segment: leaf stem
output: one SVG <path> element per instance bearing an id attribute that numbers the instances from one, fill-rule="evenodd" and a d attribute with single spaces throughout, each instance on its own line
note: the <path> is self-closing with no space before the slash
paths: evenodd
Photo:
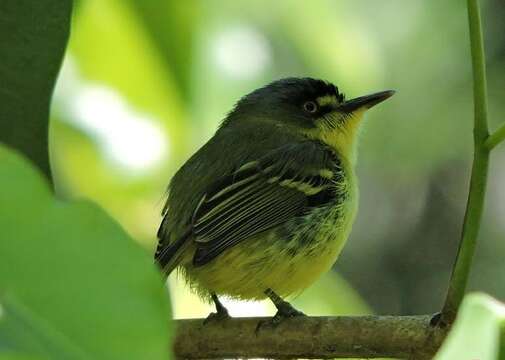
<path id="1" fill-rule="evenodd" d="M 502 125 L 502 126 L 491 135 L 488 138 L 485 143 L 486 147 L 490 150 L 491 150 L 501 142 L 505 141 L 505 124 Z"/>
<path id="2" fill-rule="evenodd" d="M 489 135 L 487 119 L 487 92 L 485 62 L 480 13 L 478 0 L 467 0 L 467 4 L 473 76 L 474 114 L 474 154 L 469 193 L 467 203 L 459 249 L 453 269 L 448 291 L 441 318 L 442 323 L 449 324 L 453 322 L 464 295 L 466 288 L 470 271 L 483 211 L 487 179 L 489 159 L 489 148 L 485 145 Z"/>

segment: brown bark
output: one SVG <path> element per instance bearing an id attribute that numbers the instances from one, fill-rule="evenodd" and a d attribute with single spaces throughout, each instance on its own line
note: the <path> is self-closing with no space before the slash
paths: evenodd
<path id="1" fill-rule="evenodd" d="M 265 325 L 257 330 L 258 322 L 269 318 L 237 318 L 221 321 L 214 321 L 204 324 L 203 319 L 176 320 L 177 329 L 174 350 L 176 357 L 188 359 L 219 358 L 334 358 L 341 357 L 368 358 L 387 357 L 415 359 L 430 359 L 440 345 L 447 331 L 430 325 L 431 315 L 422 315 L 418 316 L 350 316 L 328 317 L 299 317 L 286 320 L 275 327 Z"/>

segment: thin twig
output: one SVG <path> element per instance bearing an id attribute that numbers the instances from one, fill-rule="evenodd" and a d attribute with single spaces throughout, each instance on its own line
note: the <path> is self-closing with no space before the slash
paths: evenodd
<path id="1" fill-rule="evenodd" d="M 500 143 L 504 141 L 505 141 L 505 124 L 501 124 L 503 125 L 491 135 L 488 138 L 485 143 L 486 146 L 488 150 L 491 150 Z"/>
<path id="2" fill-rule="evenodd" d="M 447 330 L 431 326 L 429 314 L 419 316 L 379 316 L 299 317 L 286 320 L 276 327 L 263 326 L 256 330 L 258 322 L 268 320 L 268 318 L 235 318 L 221 322 L 217 321 L 204 324 L 203 319 L 176 320 L 176 337 L 174 345 L 174 352 L 177 358 L 192 359 L 242 358 L 325 358 L 348 357 L 371 358 L 384 357 L 426 359 L 431 358 L 442 342 Z"/>
<path id="3" fill-rule="evenodd" d="M 487 101 L 485 59 L 482 35 L 480 14 L 478 0 L 468 0 L 467 4 L 473 74 L 474 112 L 474 155 L 469 194 L 460 243 L 450 282 L 448 291 L 441 318 L 441 323 L 452 323 L 463 298 L 467 284 L 482 216 L 486 188 L 489 158 L 489 149 L 484 145 L 489 136 L 487 120 Z"/>

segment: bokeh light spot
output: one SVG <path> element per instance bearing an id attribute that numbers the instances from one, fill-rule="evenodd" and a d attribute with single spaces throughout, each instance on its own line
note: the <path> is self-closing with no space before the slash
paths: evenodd
<path id="1" fill-rule="evenodd" d="M 146 115 L 140 114 L 131 109 L 121 97 L 111 89 L 101 86 L 86 86 L 77 94 L 74 105 L 74 115 L 75 123 L 94 136 L 102 147 L 106 155 L 119 166 L 138 171 L 148 170 L 156 166 L 162 159 L 167 150 L 167 140 L 162 131 L 153 120 Z"/>
<path id="2" fill-rule="evenodd" d="M 271 63 L 271 47 L 266 37 L 259 31 L 254 28 L 243 25 L 237 27 L 229 28 L 218 33 L 215 37 L 212 44 L 212 54 L 217 67 L 224 73 L 235 78 L 251 78 L 257 76 Z"/>

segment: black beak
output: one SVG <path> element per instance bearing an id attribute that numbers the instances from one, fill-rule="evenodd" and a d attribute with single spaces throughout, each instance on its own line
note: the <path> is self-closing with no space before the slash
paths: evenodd
<path id="1" fill-rule="evenodd" d="M 338 105 L 338 110 L 348 113 L 350 113 L 358 109 L 362 108 L 369 109 L 377 104 L 382 102 L 392 96 L 396 92 L 393 90 L 387 90 L 368 95 L 359 97 L 346 101 L 339 106 Z"/>

